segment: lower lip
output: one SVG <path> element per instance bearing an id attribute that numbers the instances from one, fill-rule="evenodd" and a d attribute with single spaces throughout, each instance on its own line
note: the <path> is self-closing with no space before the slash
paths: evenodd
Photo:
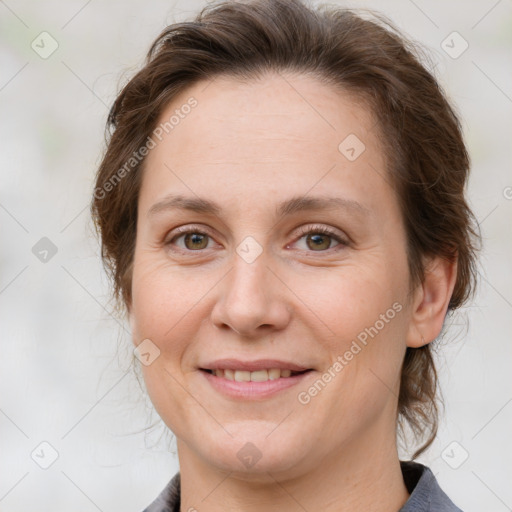
<path id="1" fill-rule="evenodd" d="M 204 370 L 199 370 L 201 374 L 205 377 L 212 387 L 223 394 L 233 398 L 248 399 L 259 399 L 269 397 L 281 391 L 291 388 L 309 376 L 312 372 L 311 370 L 306 372 L 288 377 L 260 382 L 241 382 L 233 381 L 220 377 L 218 377 Z"/>

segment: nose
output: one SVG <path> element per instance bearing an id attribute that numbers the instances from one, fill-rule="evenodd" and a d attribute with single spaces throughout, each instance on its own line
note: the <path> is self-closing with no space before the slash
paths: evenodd
<path id="1" fill-rule="evenodd" d="M 269 267 L 266 258 L 262 255 L 250 264 L 235 254 L 233 268 L 219 284 L 218 291 L 219 295 L 211 314 L 213 324 L 221 329 L 231 329 L 243 337 L 254 338 L 275 330 L 284 329 L 289 322 L 291 315 L 291 308 L 287 301 L 289 297 L 286 286 L 274 270 Z"/>

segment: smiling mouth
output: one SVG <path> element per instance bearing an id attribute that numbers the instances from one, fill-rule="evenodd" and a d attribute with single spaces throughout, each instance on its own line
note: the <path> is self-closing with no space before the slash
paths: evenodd
<path id="1" fill-rule="evenodd" d="M 265 369 L 254 371 L 223 369 L 217 369 L 213 370 L 200 368 L 200 370 L 216 377 L 237 382 L 263 382 L 293 377 L 299 375 L 312 371 L 311 369 L 300 371 L 294 371 L 287 369 L 281 369 L 277 368 Z"/>

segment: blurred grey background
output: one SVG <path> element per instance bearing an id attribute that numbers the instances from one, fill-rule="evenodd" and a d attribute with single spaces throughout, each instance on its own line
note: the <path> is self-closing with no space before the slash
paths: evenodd
<path id="1" fill-rule="evenodd" d="M 88 211 L 95 169 L 103 152 L 103 135 L 107 112 L 119 88 L 139 68 L 152 41 L 167 24 L 191 18 L 205 3 L 193 1 L 59 1 L 0 0 L 0 341 L 0 510 L 4 512 L 47 511 L 140 511 L 152 501 L 178 469 L 173 440 L 141 391 L 134 375 L 129 369 L 132 355 L 128 328 L 112 318 L 108 283 L 102 269 Z M 439 356 L 441 383 L 446 409 L 437 441 L 419 461 L 430 465 L 449 497 L 466 512 L 512 510 L 512 396 L 511 373 L 512 287 L 511 256 L 512 174 L 510 170 L 512 147 L 512 2 L 508 0 L 453 1 L 397 0 L 389 1 L 332 2 L 340 5 L 376 9 L 391 18 L 407 35 L 431 49 L 436 75 L 460 112 L 473 165 L 468 195 L 483 232 L 484 246 L 479 265 L 480 288 L 475 300 L 452 319 Z"/>

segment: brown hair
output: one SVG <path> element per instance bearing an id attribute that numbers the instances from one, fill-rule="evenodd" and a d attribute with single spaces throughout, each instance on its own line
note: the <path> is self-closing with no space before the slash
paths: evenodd
<path id="1" fill-rule="evenodd" d="M 435 255 L 458 262 L 456 283 L 449 305 L 449 312 L 459 307 L 473 295 L 476 284 L 476 242 L 480 239 L 476 223 L 464 196 L 469 170 L 469 160 L 458 118 L 435 78 L 419 61 L 426 57 L 415 45 L 403 37 L 387 19 L 374 13 L 367 19 L 353 10 L 323 5 L 312 8 L 297 0 L 224 1 L 206 6 L 193 21 L 169 25 L 152 44 L 144 66 L 122 89 L 110 111 L 107 123 L 107 149 L 97 173 L 95 190 L 91 208 L 96 227 L 101 237 L 103 262 L 114 283 L 114 296 L 122 307 L 130 305 L 132 266 L 136 234 L 137 204 L 144 160 L 138 152 L 146 143 L 166 105 L 179 93 L 199 80 L 224 75 L 250 80 L 259 77 L 263 72 L 288 70 L 311 74 L 330 84 L 363 98 L 378 120 L 380 138 L 386 151 L 389 175 L 398 197 L 406 229 L 408 258 L 412 289 L 424 280 L 424 257 Z M 402 370 L 397 413 L 400 427 L 409 426 L 418 439 L 426 436 L 427 440 L 414 454 L 413 459 L 431 444 L 437 432 L 437 379 L 431 343 L 419 348 L 407 348 Z"/>

